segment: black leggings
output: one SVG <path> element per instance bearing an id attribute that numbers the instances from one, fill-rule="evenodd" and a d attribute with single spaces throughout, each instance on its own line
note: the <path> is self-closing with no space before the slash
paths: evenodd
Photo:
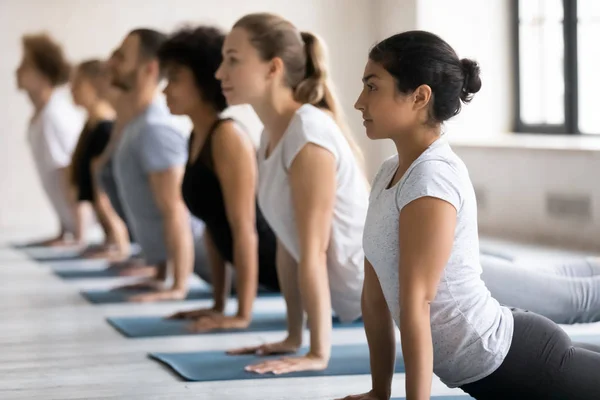
<path id="1" fill-rule="evenodd" d="M 504 361 L 498 369 L 490 375 L 478 381 L 463 386 L 460 388 L 476 399 L 490 400 L 519 399 L 529 400 L 540 399 L 581 400 L 600 400 L 600 346 L 572 342 L 570 338 L 560 327 L 550 320 L 535 313 L 513 309 L 514 323 L 514 332 L 511 347 Z"/>

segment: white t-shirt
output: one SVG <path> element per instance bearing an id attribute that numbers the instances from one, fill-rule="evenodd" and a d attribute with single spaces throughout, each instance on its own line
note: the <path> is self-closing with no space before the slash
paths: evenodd
<path id="1" fill-rule="evenodd" d="M 345 321 L 354 320 L 361 315 L 360 299 L 364 277 L 364 255 L 361 242 L 368 203 L 368 188 L 359 165 L 346 139 L 335 121 L 326 113 L 311 105 L 304 105 L 297 110 L 282 138 L 267 159 L 265 155 L 268 147 L 268 137 L 263 133 L 258 154 L 259 175 L 258 196 L 259 205 L 265 217 L 278 239 L 298 263 L 301 256 L 298 236 L 291 194 L 288 172 L 296 156 L 306 144 L 313 143 L 331 152 L 336 158 L 336 191 L 329 246 L 327 250 L 327 262 L 332 308 L 339 318 Z"/>
<path id="2" fill-rule="evenodd" d="M 28 141 L 33 156 L 37 171 L 43 187 L 59 219 L 62 226 L 66 231 L 74 233 L 76 228 L 76 222 L 74 213 L 70 208 L 65 185 L 59 173 L 59 169 L 67 167 L 71 162 L 71 158 L 84 124 L 84 115 L 77 110 L 70 99 L 67 91 L 63 89 L 55 89 L 48 102 L 36 117 L 32 119 L 28 131 Z"/>
<path id="3" fill-rule="evenodd" d="M 513 318 L 510 310 L 501 306 L 490 294 L 480 276 L 482 271 L 479 259 L 479 244 L 477 222 L 477 209 L 475 193 L 466 167 L 443 138 L 433 143 L 409 168 L 397 184 L 387 189 L 398 168 L 398 157 L 394 156 L 384 162 L 373 183 L 363 242 L 366 258 L 372 264 L 380 282 L 385 298 L 396 324 L 400 326 L 399 287 L 399 215 L 404 206 L 421 197 L 433 197 L 441 199 L 453 205 L 457 211 L 457 217 L 454 241 L 449 260 L 441 276 L 435 299 L 430 305 L 432 334 L 434 353 L 434 372 L 447 386 L 456 387 L 482 379 L 497 369 L 504 359 L 511 345 L 513 330 Z"/>

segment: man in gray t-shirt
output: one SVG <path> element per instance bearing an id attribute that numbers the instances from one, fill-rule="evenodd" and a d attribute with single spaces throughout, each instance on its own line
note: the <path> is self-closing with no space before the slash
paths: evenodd
<path id="1" fill-rule="evenodd" d="M 149 265 L 155 265 L 166 261 L 168 256 L 167 245 L 165 241 L 163 216 L 154 194 L 151 180 L 158 174 L 168 175 L 171 169 L 176 176 L 176 170 L 185 166 L 187 155 L 185 139 L 170 123 L 170 115 L 159 102 L 155 101 L 148 106 L 142 113 L 125 127 L 122 137 L 114 155 L 114 172 L 119 195 L 126 214 L 131 222 L 133 232 L 143 251 L 144 258 Z"/>
<path id="2" fill-rule="evenodd" d="M 131 32 L 125 39 L 111 60 L 111 69 L 114 85 L 119 87 L 130 100 L 131 110 L 127 113 L 132 116 L 125 126 L 114 155 L 114 172 L 117 189 L 127 218 L 147 263 L 159 267 L 158 279 L 166 278 L 167 265 L 171 266 L 174 273 L 174 281 L 172 288 L 132 297 L 133 301 L 148 301 L 182 299 L 187 295 L 187 282 L 194 265 L 194 247 L 193 228 L 190 223 L 190 216 L 181 196 L 181 184 L 187 159 L 187 140 L 174 126 L 172 118 L 165 105 L 155 98 L 161 74 L 157 56 L 158 49 L 165 38 L 161 33 L 146 29 L 139 29 Z"/>

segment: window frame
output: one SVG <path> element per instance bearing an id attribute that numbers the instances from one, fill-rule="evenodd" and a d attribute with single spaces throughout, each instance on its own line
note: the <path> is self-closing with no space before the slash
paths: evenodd
<path id="1" fill-rule="evenodd" d="M 572 134 L 580 134 L 578 112 L 578 89 L 577 52 L 578 29 L 577 6 L 577 0 L 563 0 L 564 13 L 563 28 L 564 47 L 565 51 L 564 60 L 564 111 L 565 119 L 563 124 L 525 124 L 521 118 L 521 99 L 520 48 L 520 24 L 519 5 L 520 1 L 530 1 L 528 0 L 512 0 L 512 15 L 513 49 L 513 60 L 515 104 L 514 114 L 515 116 L 514 131 L 518 133 Z"/>

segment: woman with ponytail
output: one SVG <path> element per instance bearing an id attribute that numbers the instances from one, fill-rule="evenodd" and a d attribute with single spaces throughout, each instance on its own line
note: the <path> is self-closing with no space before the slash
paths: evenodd
<path id="1" fill-rule="evenodd" d="M 251 104 L 265 127 L 258 153 L 258 198 L 259 206 L 277 238 L 276 264 L 281 289 L 286 301 L 288 329 L 287 337 L 280 342 L 232 351 L 231 354 L 275 354 L 296 352 L 302 344 L 302 331 L 306 312 L 311 337 L 309 352 L 301 356 L 270 361 L 247 367 L 250 372 L 282 374 L 297 371 L 326 369 L 330 356 L 332 321 L 332 311 L 342 321 L 353 321 L 361 316 L 361 294 L 364 271 L 363 264 L 362 235 L 368 202 L 368 188 L 360 166 L 361 158 L 358 148 L 349 135 L 331 88 L 322 45 L 317 36 L 301 32 L 289 22 L 278 16 L 270 14 L 250 14 L 238 21 L 226 38 L 223 49 L 223 61 L 216 75 L 229 105 Z"/>

